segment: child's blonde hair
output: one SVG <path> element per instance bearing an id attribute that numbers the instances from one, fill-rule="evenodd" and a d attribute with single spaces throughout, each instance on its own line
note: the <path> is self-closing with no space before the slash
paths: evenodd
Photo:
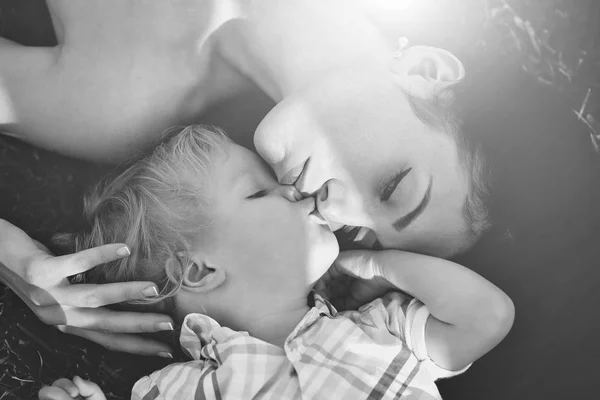
<path id="1" fill-rule="evenodd" d="M 166 139 L 151 153 L 138 160 L 114 179 L 105 179 L 85 200 L 85 212 L 90 227 L 78 235 L 70 235 L 71 250 L 78 251 L 110 243 L 126 243 L 131 249 L 131 256 L 98 266 L 74 279 L 78 281 L 104 283 L 130 281 L 152 281 L 158 285 L 159 297 L 146 301 L 130 301 L 125 306 L 132 309 L 141 308 L 163 312 L 173 311 L 173 296 L 180 289 L 186 260 L 177 254 L 187 249 L 191 242 L 207 236 L 207 227 L 210 223 L 210 217 L 207 213 L 208 174 L 214 150 L 220 150 L 229 139 L 221 130 L 196 125 L 169 129 L 166 134 Z"/>

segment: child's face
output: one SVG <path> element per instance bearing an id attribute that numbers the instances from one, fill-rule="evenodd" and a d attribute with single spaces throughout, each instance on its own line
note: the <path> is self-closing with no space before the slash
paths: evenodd
<path id="1" fill-rule="evenodd" d="M 282 196 L 283 189 L 291 189 L 280 186 L 266 163 L 251 151 L 229 142 L 224 155 L 216 154 L 211 168 L 210 212 L 214 222 L 210 230 L 214 233 L 214 246 L 209 251 L 212 262 L 226 266 L 228 275 L 227 282 L 241 294 L 264 293 L 268 291 L 271 295 L 292 296 L 305 296 L 308 290 L 327 270 L 338 255 L 338 244 L 328 225 L 315 213 L 315 201 L 312 197 L 297 201 Z"/>

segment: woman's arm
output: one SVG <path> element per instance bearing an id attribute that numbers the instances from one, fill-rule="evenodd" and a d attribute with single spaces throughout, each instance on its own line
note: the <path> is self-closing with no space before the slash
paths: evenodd
<path id="1" fill-rule="evenodd" d="M 0 131 L 38 146 L 67 155 L 103 162 L 119 162 L 155 144 L 163 131 L 174 125 L 202 117 L 209 107 L 245 88 L 246 78 L 222 61 L 213 56 L 211 36 L 219 27 L 238 15 L 231 0 L 184 0 L 162 3 L 134 0 L 89 0 L 82 2 L 63 0 L 48 0 L 41 5 L 48 8 L 59 43 L 55 47 L 24 46 L 18 43 L 21 37 L 13 37 L 15 42 L 0 37 Z M 36 29 L 25 17 L 21 23 L 12 22 L 18 30 Z"/>
<path id="2" fill-rule="evenodd" d="M 404 292 L 422 301 L 427 307 L 431 315 L 426 323 L 425 340 L 429 357 L 440 367 L 453 371 L 462 369 L 488 352 L 504 338 L 511 328 L 514 318 L 514 307 L 510 298 L 496 286 L 471 270 L 452 262 L 438 258 L 395 250 L 387 250 L 378 252 L 364 251 L 342 252 L 336 263 L 337 268 L 363 279 L 383 279 Z"/>
<path id="3" fill-rule="evenodd" d="M 230 25 L 219 32 L 219 47 L 221 52 L 229 62 L 252 79 L 266 93 L 273 99 L 278 102 L 295 91 L 321 79 L 333 70 L 351 65 L 358 60 L 369 60 L 381 57 L 381 49 L 387 47 L 380 33 L 356 3 L 343 0 L 287 0 L 284 7 L 282 2 L 277 0 L 235 0 L 244 15 L 243 23 Z M 382 65 L 387 65 L 387 57 Z"/>
<path id="4" fill-rule="evenodd" d="M 70 284 L 67 277 L 91 269 L 96 265 L 127 256 L 128 252 L 124 244 L 114 244 L 102 246 L 66 256 L 54 257 L 40 244 L 31 239 L 26 233 L 6 221 L 0 219 L 0 280 L 15 292 L 44 323 L 57 326 L 61 331 L 83 337 L 112 350 L 140 354 L 168 356 L 171 350 L 167 344 L 133 335 L 132 333 L 153 332 L 172 329 L 172 319 L 166 315 L 145 313 L 117 312 L 102 307 L 106 305 L 118 303 L 129 300 L 151 297 L 157 293 L 153 282 L 131 282 L 101 285 Z"/>

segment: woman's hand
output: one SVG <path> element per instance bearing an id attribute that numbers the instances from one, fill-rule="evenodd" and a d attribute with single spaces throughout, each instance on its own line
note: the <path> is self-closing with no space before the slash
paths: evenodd
<path id="1" fill-rule="evenodd" d="M 70 284 L 67 277 L 84 272 L 99 264 L 111 261 L 129 255 L 129 250 L 125 244 L 110 244 L 59 257 L 52 256 L 44 246 L 34 241 L 24 232 L 6 221 L 0 220 L 0 280 L 8 285 L 45 324 L 57 326 L 63 332 L 80 336 L 97 343 L 110 350 L 147 355 L 158 355 L 170 358 L 171 350 L 167 344 L 135 335 L 140 332 L 154 332 L 164 330 L 172 330 L 172 319 L 166 315 L 146 313 L 120 312 L 107 309 L 102 306 L 137 299 L 151 298 L 158 294 L 153 282 L 128 282 L 98 285 L 88 284 Z"/>
<path id="2" fill-rule="evenodd" d="M 318 292 L 322 292 L 329 301 L 340 311 L 356 309 L 369 302 L 384 295 L 388 291 L 396 287 L 385 279 L 380 269 L 380 265 L 377 261 L 377 251 L 363 250 L 342 251 L 335 262 L 321 279 L 317 283 L 315 288 Z"/>
<path id="3" fill-rule="evenodd" d="M 98 385 L 90 381 L 85 381 L 76 375 L 72 381 L 66 378 L 62 378 L 56 381 L 50 386 L 43 387 L 39 392 L 39 400 L 70 400 L 74 399 L 97 400 L 106 400 L 104 394 Z"/>

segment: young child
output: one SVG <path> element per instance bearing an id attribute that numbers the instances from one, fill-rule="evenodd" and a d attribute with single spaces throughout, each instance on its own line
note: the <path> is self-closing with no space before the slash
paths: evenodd
<path id="1" fill-rule="evenodd" d="M 313 293 L 314 305 L 309 307 L 306 300 L 316 282 L 326 273 L 339 255 L 335 237 L 315 207 L 314 197 L 303 198 L 293 187 L 281 186 L 260 157 L 230 141 L 222 132 L 191 125 L 164 141 L 154 152 L 134 164 L 88 199 L 86 206 L 91 228 L 76 238 L 76 250 L 113 242 L 129 243 L 131 256 L 94 268 L 84 279 L 95 283 L 134 280 L 153 280 L 161 290 L 155 300 L 128 305 L 133 308 L 171 313 L 176 321 L 182 321 L 180 343 L 193 361 L 173 364 L 139 380 L 133 388 L 132 399 L 168 399 L 333 398 L 347 399 L 376 398 L 440 399 L 435 380 L 463 372 L 470 364 L 496 346 L 510 330 L 514 314 L 512 302 L 501 290 L 470 270 L 448 261 L 394 250 L 380 252 L 365 263 L 338 260 L 333 269 L 394 290 L 354 311 L 338 312 L 326 298 Z M 40 391 L 40 399 L 76 398 L 104 399 L 98 386 L 77 378 L 72 381 L 64 379 Z"/>

